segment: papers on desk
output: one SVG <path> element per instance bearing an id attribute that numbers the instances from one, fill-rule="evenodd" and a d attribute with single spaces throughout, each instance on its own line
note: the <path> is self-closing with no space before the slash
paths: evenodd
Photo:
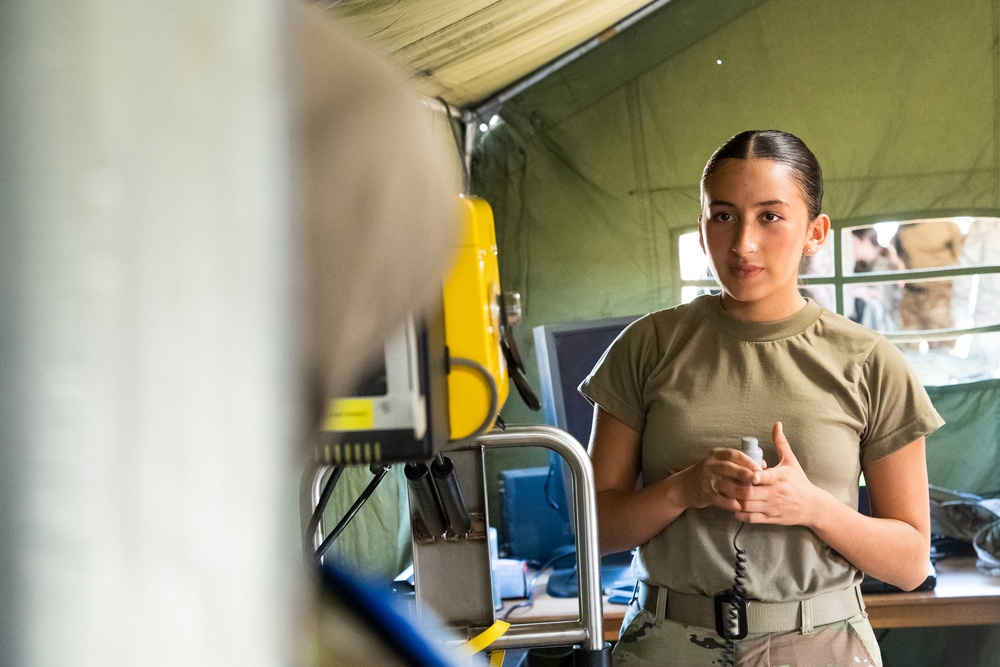
<path id="1" fill-rule="evenodd" d="M 605 587 L 603 592 L 605 596 L 608 596 L 608 602 L 615 604 L 622 604 L 626 605 L 630 603 L 633 597 L 635 591 L 636 581 L 633 580 L 629 582 L 620 582 L 616 585 Z"/>
<path id="2" fill-rule="evenodd" d="M 629 567 L 618 571 L 613 579 L 605 576 L 602 582 L 604 584 L 603 591 L 604 595 L 608 597 L 608 601 L 615 604 L 629 604 L 634 596 L 637 582 Z M 606 575 L 608 572 L 602 569 L 602 575 Z"/>

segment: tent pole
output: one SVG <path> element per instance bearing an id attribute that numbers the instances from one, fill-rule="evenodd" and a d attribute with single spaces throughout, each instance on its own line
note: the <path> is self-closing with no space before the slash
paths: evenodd
<path id="1" fill-rule="evenodd" d="M 464 123 L 469 116 L 469 112 L 463 108 L 447 104 L 439 98 L 421 96 L 421 102 L 427 107 L 433 111 L 445 114 Z"/>
<path id="2" fill-rule="evenodd" d="M 478 132 L 478 128 L 474 119 L 467 117 L 464 119 L 465 141 L 463 157 L 467 177 L 465 185 L 465 195 L 471 195 L 472 171 L 472 157 Z"/>
<path id="3" fill-rule="evenodd" d="M 607 29 L 539 68 L 472 108 L 472 114 L 476 117 L 482 119 L 488 118 L 495 114 L 504 103 L 533 85 L 566 66 L 622 32 L 649 15 L 668 4 L 671 0 L 653 0 Z"/>

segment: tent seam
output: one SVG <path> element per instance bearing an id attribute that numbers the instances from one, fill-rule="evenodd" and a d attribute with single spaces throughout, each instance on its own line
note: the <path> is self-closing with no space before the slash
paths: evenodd
<path id="1" fill-rule="evenodd" d="M 660 265 L 655 221 L 652 212 L 650 189 L 649 169 L 646 149 L 646 141 L 643 123 L 638 81 L 634 79 L 627 84 L 626 102 L 629 118 L 630 131 L 632 142 L 632 160 L 637 184 L 641 186 L 639 195 L 640 203 L 640 213 L 643 217 L 651 239 L 648 250 L 648 258 L 651 264 L 653 288 L 651 298 L 651 311 L 658 306 L 657 294 L 662 290 Z"/>

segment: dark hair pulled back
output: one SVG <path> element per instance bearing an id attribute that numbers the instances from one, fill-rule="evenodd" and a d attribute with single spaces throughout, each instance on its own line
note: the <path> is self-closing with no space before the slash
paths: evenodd
<path id="1" fill-rule="evenodd" d="M 714 172 L 722 160 L 733 158 L 745 160 L 752 159 L 767 159 L 787 165 L 791 168 L 804 196 L 812 220 L 822 212 L 823 185 L 822 172 L 817 158 L 801 139 L 789 133 L 777 130 L 748 130 L 735 135 L 715 151 L 705 166 L 701 181 L 701 189 L 704 194 L 707 178 Z"/>

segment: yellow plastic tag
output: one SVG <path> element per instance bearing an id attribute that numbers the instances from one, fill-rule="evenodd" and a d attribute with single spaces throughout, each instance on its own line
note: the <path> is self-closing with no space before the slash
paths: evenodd
<path id="1" fill-rule="evenodd" d="M 469 654 L 475 654 L 485 649 L 505 633 L 509 629 L 510 624 L 504 621 L 497 620 L 489 627 L 460 646 Z"/>
<path id="2" fill-rule="evenodd" d="M 372 430 L 374 426 L 374 400 L 361 398 L 335 399 L 329 405 L 327 417 L 325 424 L 325 431 L 345 431 Z"/>

